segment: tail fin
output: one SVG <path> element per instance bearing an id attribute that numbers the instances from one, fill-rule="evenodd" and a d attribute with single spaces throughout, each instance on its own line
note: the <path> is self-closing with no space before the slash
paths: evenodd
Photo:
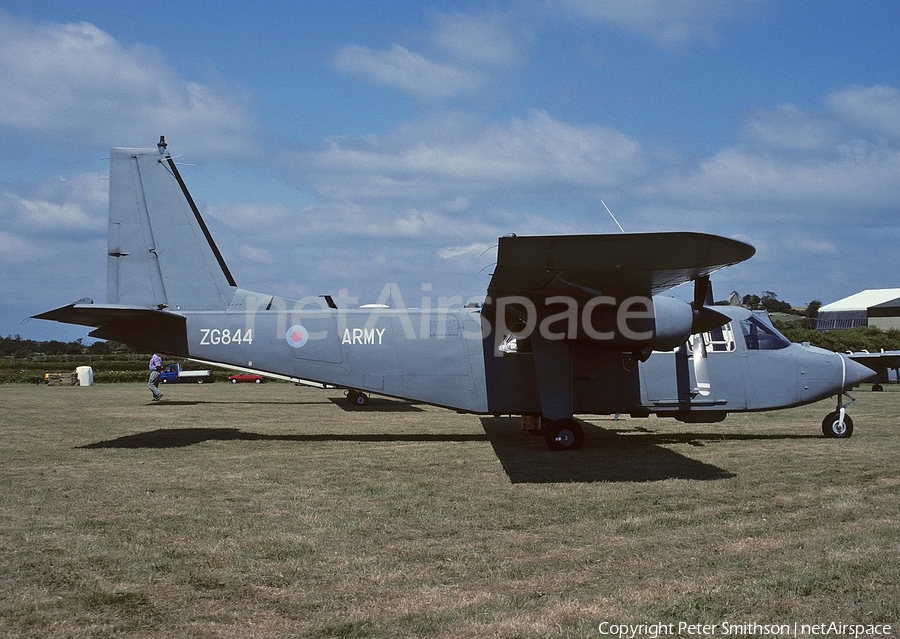
<path id="1" fill-rule="evenodd" d="M 107 302 L 111 304 L 180 310 L 225 310 L 234 296 L 236 285 L 198 210 L 161 138 L 158 149 L 111 148 L 109 214 Z"/>

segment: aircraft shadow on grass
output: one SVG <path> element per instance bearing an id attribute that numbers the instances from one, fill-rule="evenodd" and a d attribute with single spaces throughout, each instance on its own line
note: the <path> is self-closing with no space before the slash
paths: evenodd
<path id="1" fill-rule="evenodd" d="M 331 398 L 330 402 L 336 406 L 348 412 L 356 412 L 360 411 L 371 412 L 423 412 L 423 409 L 416 405 L 405 401 L 400 401 L 378 397 L 370 397 L 364 408 L 349 402 L 344 398 Z"/>
<path id="2" fill-rule="evenodd" d="M 484 434 L 401 434 L 397 433 L 347 434 L 266 434 L 250 432 L 237 428 L 161 428 L 79 446 L 80 449 L 105 449 L 174 448 L 191 446 L 209 441 L 325 442 L 398 443 L 421 442 L 442 443 L 489 442 L 511 483 L 543 483 L 644 482 L 680 479 L 703 481 L 728 479 L 737 476 L 722 468 L 693 459 L 665 447 L 669 444 L 684 444 L 701 447 L 723 440 L 751 441 L 760 440 L 808 439 L 814 435 L 765 435 L 706 433 L 658 433 L 642 428 L 604 428 L 588 423 L 582 423 L 588 436 L 585 446 L 580 450 L 549 455 L 540 437 L 527 437 L 518 427 L 518 418 L 481 418 Z"/>
<path id="3" fill-rule="evenodd" d="M 355 434 L 310 434 L 274 435 L 249 432 L 236 428 L 164 428 L 134 434 L 77 447 L 81 449 L 125 448 L 172 448 L 185 447 L 209 441 L 257 441 L 318 442 L 456 442 L 483 441 L 487 439 L 485 435 L 450 434 L 395 434 L 389 433 Z"/>
<path id="4" fill-rule="evenodd" d="M 282 405 L 286 404 L 307 405 L 334 405 L 348 412 L 364 411 L 369 412 L 423 412 L 423 409 L 413 403 L 383 398 L 370 398 L 365 407 L 359 407 L 342 398 L 331 398 L 321 401 L 290 401 L 286 402 L 278 401 L 216 401 L 194 400 L 165 400 L 155 405 L 160 407 L 171 406 L 189 406 L 205 404 L 245 404 L 254 406 L 263 404 Z"/>
<path id="5" fill-rule="evenodd" d="M 666 444 L 685 444 L 700 447 L 724 440 L 808 439 L 814 435 L 769 435 L 725 434 L 716 432 L 696 433 L 657 433 L 642 427 L 627 427 L 628 422 L 616 422 L 610 419 L 609 424 L 622 424 L 622 428 L 604 428 L 585 422 L 581 422 L 587 436 L 583 449 L 559 454 L 548 454 L 541 436 L 530 438 L 534 443 L 523 443 L 523 435 L 517 418 L 481 418 L 482 425 L 511 483 L 602 482 L 644 482 L 678 479 L 705 481 L 734 478 L 735 474 L 716 466 L 690 458 L 665 447 Z"/>

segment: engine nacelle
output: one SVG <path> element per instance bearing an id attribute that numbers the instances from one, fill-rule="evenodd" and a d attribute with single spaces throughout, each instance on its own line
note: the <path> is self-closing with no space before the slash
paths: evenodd
<path id="1" fill-rule="evenodd" d="M 650 344 L 654 350 L 663 351 L 672 350 L 685 343 L 693 332 L 694 318 L 694 310 L 689 303 L 670 297 L 653 297 L 654 316 L 653 321 L 654 327 L 653 331 L 654 335 Z"/>
<path id="2" fill-rule="evenodd" d="M 672 350 L 686 342 L 696 326 L 697 314 L 689 303 L 670 297 L 656 297 L 634 296 L 621 300 L 606 296 L 596 296 L 585 301 L 563 296 L 547 297 L 542 304 L 523 297 L 514 296 L 496 299 L 488 306 L 496 312 L 489 312 L 485 317 L 493 320 L 495 344 L 498 348 L 509 335 L 514 335 L 518 342 L 520 352 L 527 348 L 527 340 L 538 334 L 541 339 L 552 341 L 561 340 L 587 342 L 606 349 L 640 353 L 643 360 L 654 350 Z M 715 311 L 705 309 L 701 312 L 721 316 Z"/>

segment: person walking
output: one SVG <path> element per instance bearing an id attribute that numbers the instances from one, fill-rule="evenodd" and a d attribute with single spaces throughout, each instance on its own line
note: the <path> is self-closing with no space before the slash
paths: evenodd
<path id="1" fill-rule="evenodd" d="M 158 383 L 163 369 L 162 364 L 162 359 L 159 354 L 154 353 L 150 361 L 149 366 L 150 373 L 148 386 L 153 396 L 152 401 L 159 401 L 163 396 L 158 387 Z"/>

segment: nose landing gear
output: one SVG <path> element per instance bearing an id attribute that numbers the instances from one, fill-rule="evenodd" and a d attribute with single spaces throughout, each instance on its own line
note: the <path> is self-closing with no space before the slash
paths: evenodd
<path id="1" fill-rule="evenodd" d="M 846 412 L 846 408 L 856 400 L 847 394 L 851 401 L 844 404 L 841 403 L 842 399 L 842 394 L 838 394 L 837 399 L 837 409 L 826 416 L 822 423 L 822 431 L 824 436 L 830 438 L 848 438 L 852 435 L 853 429 L 853 421 Z"/>

